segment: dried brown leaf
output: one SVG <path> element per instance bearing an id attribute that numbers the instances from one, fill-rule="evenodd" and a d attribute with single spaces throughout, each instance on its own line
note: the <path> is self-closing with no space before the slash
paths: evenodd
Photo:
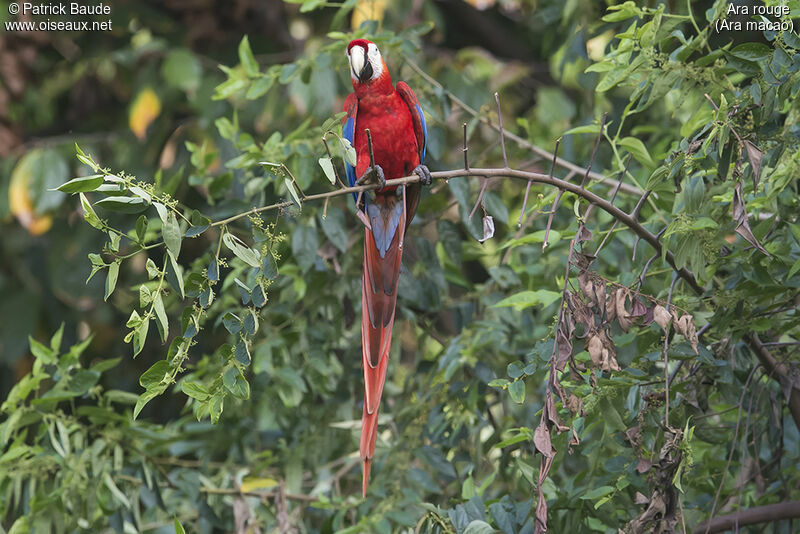
<path id="1" fill-rule="evenodd" d="M 633 323 L 629 314 L 626 308 L 626 302 L 630 296 L 628 290 L 619 288 L 616 293 L 615 303 L 617 320 L 623 331 L 627 332 Z"/>
<path id="2" fill-rule="evenodd" d="M 689 342 L 695 354 L 698 354 L 698 338 L 696 326 L 692 316 L 688 314 L 686 314 L 681 317 L 682 326 L 684 330 L 682 334 Z"/>
<path id="3" fill-rule="evenodd" d="M 640 458 L 635 469 L 641 474 L 645 473 L 645 472 L 649 471 L 652 466 L 652 462 L 649 460 L 644 458 Z"/>
<path id="4" fill-rule="evenodd" d="M 647 504 L 649 503 L 649 499 L 641 493 L 637 491 L 635 494 L 635 498 L 634 500 L 635 504 Z"/>
<path id="5" fill-rule="evenodd" d="M 653 309 L 653 319 L 662 329 L 666 333 L 669 325 L 672 320 L 672 316 L 666 309 L 666 308 L 660 305 L 656 305 Z"/>
<path id="6" fill-rule="evenodd" d="M 542 455 L 548 458 L 552 458 L 554 451 L 551 442 L 550 432 L 545 423 L 541 421 L 534 432 L 533 442 L 536 448 Z"/>
<path id="7" fill-rule="evenodd" d="M 742 189 L 742 183 L 740 179 L 735 186 L 732 202 L 732 211 L 733 219 L 738 225 L 734 231 L 765 255 L 771 258 L 771 256 L 755 237 L 749 225 Z"/>
<path id="8" fill-rule="evenodd" d="M 601 367 L 602 359 L 603 344 L 599 335 L 595 334 L 588 339 L 586 348 L 594 365 L 597 367 Z"/>
<path id="9" fill-rule="evenodd" d="M 756 191 L 760 180 L 761 169 L 763 153 L 757 146 L 748 140 L 745 140 L 744 143 L 753 174 L 753 190 Z"/>
<path id="10" fill-rule="evenodd" d="M 487 240 L 493 237 L 495 232 L 495 228 L 494 224 L 493 217 L 488 215 L 483 217 L 483 238 L 478 241 L 482 243 Z"/>
<path id="11" fill-rule="evenodd" d="M 610 323 L 616 318 L 616 295 L 619 290 L 616 288 L 609 293 L 607 300 L 605 302 L 606 321 Z"/>
<path id="12" fill-rule="evenodd" d="M 631 318 L 639 318 L 645 315 L 647 310 L 646 306 L 642 303 L 640 299 L 634 296 L 632 299 Z"/>
<path id="13" fill-rule="evenodd" d="M 567 399 L 566 405 L 568 409 L 573 415 L 580 414 L 582 411 L 583 406 L 582 405 L 582 399 L 573 394 L 570 394 Z"/>

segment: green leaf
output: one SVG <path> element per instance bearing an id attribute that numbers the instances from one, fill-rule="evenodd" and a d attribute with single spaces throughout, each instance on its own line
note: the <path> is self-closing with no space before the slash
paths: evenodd
<path id="1" fill-rule="evenodd" d="M 562 297 L 561 293 L 548 290 L 541 289 L 533 291 L 523 291 L 510 296 L 493 305 L 493 307 L 513 307 L 518 311 L 525 309 L 532 306 L 539 305 L 543 307 L 547 307 L 557 301 Z"/>
<path id="2" fill-rule="evenodd" d="M 61 343 L 62 341 L 64 329 L 64 323 L 62 322 L 59 328 L 56 332 L 51 338 L 50 343 L 50 347 L 53 352 L 57 354 L 60 350 Z"/>
<path id="3" fill-rule="evenodd" d="M 108 359 L 102 360 L 95 364 L 90 367 L 90 370 L 101 374 L 115 367 L 120 363 L 122 358 L 118 357 L 119 358 Z"/>
<path id="4" fill-rule="evenodd" d="M 149 389 L 143 393 L 139 396 L 133 411 L 133 419 L 135 420 L 138 416 L 141 411 L 150 400 L 161 394 L 165 390 L 165 386 L 156 386 Z"/>
<path id="5" fill-rule="evenodd" d="M 243 323 L 243 327 L 246 332 L 251 335 L 255 334 L 258 328 L 258 318 L 254 309 L 250 309 L 248 314 L 244 318 Z"/>
<path id="6" fill-rule="evenodd" d="M 190 50 L 183 48 L 175 48 L 168 52 L 161 66 L 161 74 L 168 85 L 186 91 L 194 91 L 198 89 L 202 80 L 203 69 L 201 64 L 197 57 Z"/>
<path id="7" fill-rule="evenodd" d="M 245 401 L 250 395 L 250 390 L 249 383 L 244 378 L 236 367 L 229 367 L 223 375 L 223 383 L 226 389 L 234 396 Z"/>
<path id="8" fill-rule="evenodd" d="M 175 280 L 181 299 L 185 298 L 183 275 L 183 271 L 176 259 L 171 252 L 168 255 L 171 268 L 171 273 L 174 274 Z"/>
<path id="9" fill-rule="evenodd" d="M 239 60 L 248 76 L 256 76 L 259 72 L 259 66 L 253 55 L 249 42 L 248 36 L 245 35 L 240 42 L 238 49 Z"/>
<path id="10" fill-rule="evenodd" d="M 181 382 L 181 390 L 188 396 L 200 401 L 205 401 L 209 399 L 211 395 L 207 388 L 199 382 L 193 382 L 185 380 Z"/>
<path id="11" fill-rule="evenodd" d="M 180 226 L 174 213 L 170 212 L 167 217 L 165 222 L 163 222 L 162 233 L 165 244 L 169 252 L 177 259 L 181 250 L 182 234 Z"/>
<path id="12" fill-rule="evenodd" d="M 246 93 L 246 98 L 250 100 L 254 100 L 259 98 L 268 92 L 270 88 L 274 85 L 275 77 L 271 75 L 263 75 L 255 80 L 250 86 L 250 87 Z"/>
<path id="13" fill-rule="evenodd" d="M 523 366 L 522 362 L 514 362 L 510 363 L 507 367 L 507 373 L 510 378 L 515 379 L 522 377 L 524 373 Z"/>
<path id="14" fill-rule="evenodd" d="M 519 404 L 524 402 L 526 393 L 525 382 L 521 380 L 517 380 L 509 384 L 508 389 L 510 395 L 513 401 Z"/>
<path id="15" fill-rule="evenodd" d="M 235 347 L 234 351 L 234 355 L 236 360 L 243 365 L 248 366 L 251 362 L 251 358 L 247 344 L 245 340 L 240 338 Z"/>
<path id="16" fill-rule="evenodd" d="M 51 349 L 34 339 L 34 338 L 30 336 L 28 337 L 30 350 L 33 356 L 44 364 L 53 364 L 57 362 L 57 352 Z"/>
<path id="17" fill-rule="evenodd" d="M 298 264 L 304 273 L 313 265 L 316 260 L 317 256 L 318 243 L 316 230 L 312 227 L 306 226 L 301 226 L 296 228 L 292 236 L 292 252 Z"/>
<path id="18" fill-rule="evenodd" d="M 235 256 L 236 256 L 247 264 L 254 267 L 260 267 L 261 263 L 258 252 L 244 244 L 241 240 L 229 232 L 224 232 L 223 241 L 227 248 L 233 252 Z"/>
<path id="19" fill-rule="evenodd" d="M 512 248 L 526 244 L 537 243 L 543 243 L 545 238 L 545 230 L 539 230 L 516 239 L 512 239 L 502 245 L 500 248 L 503 249 L 511 247 Z M 551 229 L 547 236 L 548 240 L 548 245 L 551 245 L 557 242 L 561 239 L 561 233 Z"/>
<path id="20" fill-rule="evenodd" d="M 148 206 L 144 199 L 137 197 L 115 196 L 117 197 L 107 197 L 100 200 L 95 203 L 95 206 L 111 211 L 130 214 L 135 214 L 144 211 Z"/>
<path id="21" fill-rule="evenodd" d="M 168 320 L 160 291 L 157 291 L 153 297 L 153 308 L 155 312 L 157 325 L 162 342 L 165 342 L 168 336 Z"/>
<path id="22" fill-rule="evenodd" d="M 626 137 L 618 141 L 618 145 L 626 149 L 641 163 L 650 167 L 655 167 L 655 164 L 643 142 L 637 138 L 633 137 Z"/>
<path id="23" fill-rule="evenodd" d="M 301 202 L 298 195 L 292 179 L 288 177 L 284 178 L 284 183 L 291 196 L 293 202 L 297 207 L 301 207 Z"/>
<path id="24" fill-rule="evenodd" d="M 329 157 L 323 157 L 318 159 L 318 162 L 331 184 L 335 184 L 336 179 L 333 164 Z"/>
<path id="25" fill-rule="evenodd" d="M 226 329 L 229 333 L 234 334 L 238 333 L 242 327 L 242 323 L 238 316 L 237 316 L 231 312 L 227 312 L 223 318 L 223 324 Z"/>
<path id="26" fill-rule="evenodd" d="M 149 319 L 145 319 L 134 329 L 133 338 L 133 354 L 134 358 L 140 353 L 144 346 L 149 329 Z"/>
<path id="27" fill-rule="evenodd" d="M 125 495 L 116 485 L 108 472 L 105 472 L 103 476 L 103 481 L 105 485 L 111 492 L 115 499 L 125 506 L 125 508 L 131 509 L 131 503 Z"/>
<path id="28" fill-rule="evenodd" d="M 146 389 L 150 389 L 152 386 L 161 384 L 169 381 L 170 379 L 172 370 L 170 364 L 165 360 L 160 360 L 155 363 L 146 371 L 141 375 L 139 381 L 140 385 Z"/>
<path id="29" fill-rule="evenodd" d="M 269 250 L 265 252 L 261 267 L 262 271 L 264 275 L 267 279 L 275 279 L 278 274 L 278 268 L 277 263 L 272 253 Z"/>
<path id="30" fill-rule="evenodd" d="M 591 124 L 587 125 L 575 127 L 568 130 L 562 134 L 563 136 L 575 134 L 584 134 L 588 133 L 593 134 L 600 134 L 600 124 Z"/>
<path id="31" fill-rule="evenodd" d="M 214 282 L 218 281 L 219 277 L 219 273 L 218 264 L 216 257 L 211 259 L 211 260 L 206 270 L 206 276 L 208 280 Z"/>
<path id="32" fill-rule="evenodd" d="M 737 58 L 747 61 L 756 62 L 766 60 L 771 56 L 773 49 L 765 44 L 756 42 L 746 42 L 733 48 L 729 53 Z"/>
<path id="33" fill-rule="evenodd" d="M 183 527 L 177 518 L 176 516 L 174 519 L 174 526 L 175 534 L 186 534 L 184 529 Z"/>
<path id="34" fill-rule="evenodd" d="M 149 220 L 146 215 L 142 215 L 137 219 L 136 230 L 136 234 L 138 241 L 143 243 L 145 239 Z"/>
<path id="35" fill-rule="evenodd" d="M 88 192 L 96 190 L 104 181 L 103 176 L 104 175 L 97 174 L 93 175 L 75 178 L 59 186 L 57 190 L 65 193 L 72 194 L 80 192 Z"/>
<path id="36" fill-rule="evenodd" d="M 348 235 L 345 226 L 345 216 L 343 211 L 334 207 L 330 207 L 325 218 L 320 219 L 323 232 L 330 242 L 339 250 L 343 253 L 347 251 L 348 239 Z"/>
<path id="37" fill-rule="evenodd" d="M 116 286 L 119 270 L 120 264 L 120 260 L 118 260 L 109 265 L 108 270 L 105 287 L 104 301 L 107 301 L 108 297 L 112 294 Z"/>
<path id="38" fill-rule="evenodd" d="M 493 527 L 484 521 L 480 520 L 473 520 L 468 524 L 466 528 L 463 532 L 463 534 L 493 534 L 497 531 Z"/>
<path id="39" fill-rule="evenodd" d="M 787 275 L 786 279 L 787 281 L 793 277 L 800 269 L 800 258 L 798 258 L 792 266 Z"/>
<path id="40" fill-rule="evenodd" d="M 610 22 L 615 22 L 627 19 L 642 14 L 642 11 L 637 7 L 635 2 L 628 0 L 622 4 L 609 6 L 607 10 L 609 13 L 602 18 L 603 21 Z"/>
<path id="41" fill-rule="evenodd" d="M 614 487 L 610 486 L 599 486 L 587 492 L 579 498 L 585 500 L 594 500 L 607 495 L 615 491 Z"/>
<path id="42" fill-rule="evenodd" d="M 341 137 L 339 139 L 344 154 L 344 158 L 347 163 L 354 167 L 357 165 L 357 155 L 355 150 L 348 139 Z"/>
<path id="43" fill-rule="evenodd" d="M 84 214 L 84 219 L 92 226 L 100 230 L 104 230 L 104 225 L 100 219 L 97 215 L 91 204 L 87 198 L 83 193 L 79 194 Z"/>

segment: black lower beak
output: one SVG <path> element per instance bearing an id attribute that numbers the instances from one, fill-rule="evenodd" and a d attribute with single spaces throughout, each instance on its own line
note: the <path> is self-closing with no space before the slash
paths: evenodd
<path id="1" fill-rule="evenodd" d="M 365 83 L 370 80 L 373 74 L 373 69 L 370 63 L 366 62 L 364 66 L 358 76 L 360 82 Z"/>

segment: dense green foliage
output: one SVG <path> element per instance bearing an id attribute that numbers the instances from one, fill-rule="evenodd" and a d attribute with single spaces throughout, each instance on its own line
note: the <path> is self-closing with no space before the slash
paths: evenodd
<path id="1" fill-rule="evenodd" d="M 800 393 L 796 367 L 800 328 L 795 304 L 800 286 L 800 222 L 798 218 L 800 37 L 789 31 L 715 32 L 714 21 L 732 18 L 725 3 L 623 3 L 602 11 L 594 2 L 502 2 L 483 12 L 459 2 L 424 2 L 373 11 L 374 3 L 348 0 L 340 7 L 313 0 L 274 7 L 284 29 L 215 28 L 228 53 L 209 59 L 197 34 L 171 31 L 149 8 L 114 14 L 132 21 L 102 43 L 89 33 L 78 42 L 99 51 L 70 61 L 41 50 L 42 71 L 58 72 L 39 83 L 35 99 L 14 97 L 7 116 L 36 135 L 68 130 L 60 114 L 70 98 L 90 99 L 86 120 L 67 136 L 21 145 L 0 164 L 4 185 L 0 216 L 15 214 L 25 227 L 4 223 L 0 363 L 18 374 L 0 410 L 0 527 L 12 532 L 71 531 L 402 532 L 534 532 L 545 519 L 551 532 L 687 531 L 710 516 L 800 498 L 800 417 L 787 407 Z M 360 301 L 363 232 L 350 195 L 305 202 L 305 196 L 333 190 L 350 147 L 339 139 L 340 105 L 351 87 L 343 49 L 356 36 L 377 42 L 396 81 L 408 81 L 426 110 L 432 171 L 461 168 L 464 123 L 472 167 L 503 167 L 493 93 L 498 91 L 506 129 L 520 137 L 506 142 L 510 167 L 547 174 L 558 137 L 560 157 L 579 166 L 556 165 L 554 175 L 580 184 L 586 164 L 613 181 L 586 180 L 586 189 L 610 200 L 615 179 L 623 182 L 613 205 L 638 216 L 621 221 L 576 193 L 565 192 L 547 223 L 559 190 L 534 183 L 523 211 L 526 181 L 490 178 L 480 209 L 470 218 L 483 183 L 480 176 L 439 181 L 425 192 L 406 239 L 395 332 L 370 493 L 361 500 L 358 443 L 362 399 Z M 481 215 L 494 217 L 495 236 L 482 243 Z M 661 252 L 639 238 L 644 230 L 660 235 Z M 376 17 L 350 29 L 355 7 Z M 789 534 L 793 525 L 786 521 L 766 527 Z M 485 27 L 467 41 L 460 28 Z M 296 39 L 301 45 L 287 56 L 280 54 Z"/>

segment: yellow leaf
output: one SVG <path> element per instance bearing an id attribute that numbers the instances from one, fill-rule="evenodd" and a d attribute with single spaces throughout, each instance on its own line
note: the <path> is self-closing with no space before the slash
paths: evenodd
<path id="1" fill-rule="evenodd" d="M 50 191 L 65 181 L 67 177 L 68 168 L 59 154 L 49 150 L 34 149 L 25 154 L 17 163 L 11 174 L 9 185 L 9 207 L 11 212 L 24 227 L 33 235 L 40 235 L 46 232 L 51 228 L 53 221 L 52 216 L 47 212 L 59 206 L 65 195 L 62 193 Z"/>
<path id="2" fill-rule="evenodd" d="M 138 94 L 130 109 L 129 118 L 129 127 L 139 139 L 144 139 L 148 127 L 156 117 L 160 114 L 161 108 L 161 103 L 157 95 L 151 88 L 147 87 Z"/>
<path id="3" fill-rule="evenodd" d="M 474 7 L 479 10 L 484 10 L 488 9 L 492 7 L 496 4 L 496 0 L 466 0 L 466 2 Z"/>
<path id="4" fill-rule="evenodd" d="M 390 0 L 359 0 L 354 8 L 351 21 L 351 26 L 354 31 L 358 29 L 364 21 L 375 20 L 380 24 L 383 20 L 384 14 Z"/>
<path id="5" fill-rule="evenodd" d="M 241 492 L 245 493 L 261 489 L 267 489 L 278 485 L 278 482 L 276 480 L 269 478 L 245 478 L 242 483 L 240 488 Z"/>

